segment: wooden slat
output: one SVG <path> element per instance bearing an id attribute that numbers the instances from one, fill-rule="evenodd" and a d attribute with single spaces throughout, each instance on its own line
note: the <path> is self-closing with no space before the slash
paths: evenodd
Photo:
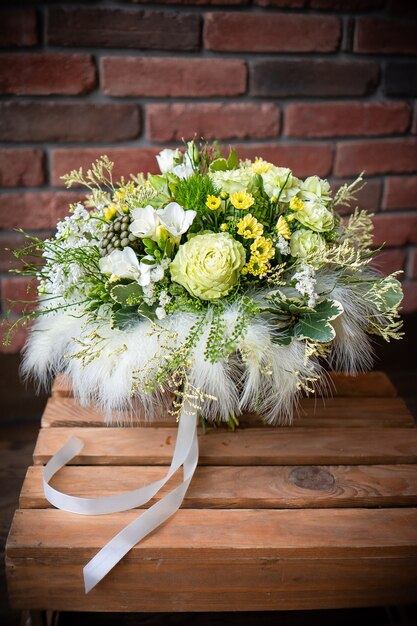
<path id="1" fill-rule="evenodd" d="M 417 569 L 417 508 L 405 509 L 273 510 L 180 510 L 172 519 L 137 545 L 91 593 L 85 596 L 82 584 L 82 567 L 117 531 L 138 516 L 135 511 L 105 516 L 78 516 L 54 510 L 17 510 L 7 545 L 10 596 L 14 606 L 31 608 L 145 611 L 241 610 L 291 608 L 316 608 L 378 604 L 414 600 Z"/>
<path id="2" fill-rule="evenodd" d="M 182 508 L 301 508 L 399 506 L 417 506 L 417 465 L 378 466 L 286 466 L 244 467 L 198 467 L 182 504 Z M 82 497 L 100 497 L 135 489 L 153 481 L 161 479 L 166 474 L 166 467 L 138 467 L 124 466 L 116 468 L 105 466 L 73 466 L 63 468 L 53 480 L 52 485 L 63 492 Z M 20 508 L 51 508 L 50 503 L 45 499 L 42 480 L 43 468 L 39 466 L 29 467 L 21 492 L 19 504 Z M 178 473 L 156 498 L 163 497 L 172 487 L 181 481 Z"/>
<path id="3" fill-rule="evenodd" d="M 384 372 L 374 371 L 375 372 L 360 373 L 355 376 L 348 375 L 341 373 L 333 372 L 329 373 L 330 379 L 327 392 L 323 395 L 350 397 L 395 397 L 397 393 L 395 388 L 388 377 Z M 62 375 L 58 375 L 55 380 L 52 389 L 52 396 L 61 397 L 69 397 L 73 395 L 72 392 L 70 380 Z"/>
<path id="4" fill-rule="evenodd" d="M 281 465 L 413 463 L 417 461 L 417 429 L 327 429 L 283 428 L 273 431 L 263 428 L 242 429 L 233 433 L 218 429 L 199 436 L 201 465 Z M 171 462 L 175 442 L 176 428 L 154 428 L 150 429 L 134 428 L 63 428 L 41 429 L 34 453 L 34 464 L 46 463 L 53 454 L 73 435 L 83 439 L 85 446 L 80 455 L 73 460 L 72 464 L 105 465 L 165 465 Z"/>
<path id="5" fill-rule="evenodd" d="M 295 417 L 292 426 L 297 427 L 367 428 L 380 427 L 414 427 L 414 420 L 405 403 L 401 398 L 346 398 L 336 397 L 331 399 L 313 398 L 305 398 L 301 402 L 299 415 Z M 42 419 L 42 427 L 82 426 L 99 427 L 106 425 L 103 413 L 92 407 L 82 407 L 71 397 L 53 397 L 48 400 Z M 175 419 L 167 414 L 161 414 L 152 422 L 131 418 L 133 422 L 148 427 L 176 425 Z M 245 414 L 239 417 L 239 427 L 264 426 L 260 417 L 253 414 Z M 117 415 L 113 421 L 118 422 Z M 121 422 L 127 422 L 125 417 Z"/>

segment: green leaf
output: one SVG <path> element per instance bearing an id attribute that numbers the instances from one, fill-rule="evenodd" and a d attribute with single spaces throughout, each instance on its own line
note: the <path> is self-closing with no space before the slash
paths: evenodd
<path id="1" fill-rule="evenodd" d="M 210 165 L 209 170 L 212 172 L 221 171 L 225 171 L 229 169 L 228 167 L 228 163 L 225 158 L 221 158 L 214 160 Z"/>
<path id="2" fill-rule="evenodd" d="M 140 262 L 146 265 L 154 266 L 155 264 L 155 260 L 153 259 L 142 258 Z"/>
<path id="3" fill-rule="evenodd" d="M 335 335 L 335 332 L 331 324 L 324 319 L 313 315 L 303 317 L 295 324 L 295 333 L 298 338 L 303 339 L 310 339 L 317 342 L 324 343 L 328 342 L 334 339 Z"/>
<path id="4" fill-rule="evenodd" d="M 114 306 L 111 315 L 111 324 L 112 328 L 117 328 L 123 331 L 137 322 L 139 318 L 137 308 L 136 306 L 122 307 L 118 308 Z"/>
<path id="5" fill-rule="evenodd" d="M 227 169 L 231 170 L 237 168 L 239 163 L 239 159 L 235 150 L 232 148 L 230 151 L 227 161 Z"/>
<path id="6" fill-rule="evenodd" d="M 384 313 L 397 307 L 401 302 L 403 298 L 403 294 L 401 284 L 397 279 L 391 277 L 387 277 L 381 281 L 381 287 L 386 290 L 382 293 L 381 292 L 381 297 L 383 304 L 380 308 L 381 312 Z"/>
<path id="7" fill-rule="evenodd" d="M 326 299 L 317 304 L 314 309 L 315 313 L 326 319 L 328 321 L 335 319 L 344 312 L 343 306 L 336 300 Z"/>
<path id="8" fill-rule="evenodd" d="M 166 193 L 168 189 L 167 180 L 165 176 L 161 175 L 150 175 L 148 178 L 149 181 L 156 190 L 156 191 L 160 192 L 164 192 Z"/>
<path id="9" fill-rule="evenodd" d="M 113 300 L 118 303 L 122 305 L 127 305 L 131 306 L 136 305 L 142 302 L 143 295 L 142 288 L 136 283 L 132 283 L 125 285 L 116 285 L 111 289 L 110 294 Z"/>

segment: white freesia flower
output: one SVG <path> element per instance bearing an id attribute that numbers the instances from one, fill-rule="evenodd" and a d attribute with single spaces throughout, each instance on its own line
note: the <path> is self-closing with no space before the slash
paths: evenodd
<path id="1" fill-rule="evenodd" d="M 173 238 L 179 239 L 190 227 L 196 215 L 196 211 L 190 210 L 185 211 L 177 202 L 170 202 L 164 209 L 160 209 L 156 211 L 162 225 Z"/>
<path id="2" fill-rule="evenodd" d="M 156 157 L 160 170 L 162 174 L 172 171 L 176 164 L 176 160 L 180 157 L 180 153 L 178 149 L 174 150 L 170 149 L 163 149 Z"/>
<path id="3" fill-rule="evenodd" d="M 160 224 L 160 221 L 156 211 L 152 206 L 148 205 L 145 207 L 138 207 L 132 210 L 132 214 L 133 220 L 130 225 L 129 228 L 133 235 L 140 238 L 148 238 L 156 241 L 159 235 L 158 228 Z"/>
<path id="4" fill-rule="evenodd" d="M 138 258 L 131 247 L 126 247 L 122 250 L 114 250 L 108 255 L 100 259 L 99 266 L 102 273 L 110 275 L 112 279 L 121 278 L 125 278 L 135 280 L 139 285 L 143 286 L 149 284 L 151 277 L 150 272 L 151 266 L 143 263 L 139 263 Z"/>
<path id="5" fill-rule="evenodd" d="M 189 178 L 194 172 L 194 169 L 188 159 L 184 163 L 180 164 L 177 165 L 170 170 L 171 174 L 172 173 L 179 177 L 177 178 L 185 179 Z"/>

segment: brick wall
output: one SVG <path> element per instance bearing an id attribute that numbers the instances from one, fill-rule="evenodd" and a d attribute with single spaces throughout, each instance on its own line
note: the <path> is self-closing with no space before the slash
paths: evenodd
<path id="1" fill-rule="evenodd" d="M 80 194 L 64 190 L 60 176 L 74 167 L 87 166 L 103 152 L 115 161 L 117 175 L 138 171 L 155 171 L 155 154 L 163 147 L 176 145 L 183 139 L 198 135 L 238 145 L 241 156 L 253 157 L 260 155 L 278 164 L 290 166 L 301 177 L 316 173 L 337 185 L 365 170 L 369 183 L 361 195 L 361 206 L 375 212 L 376 244 L 388 244 L 378 260 L 383 271 L 404 269 L 405 311 L 417 310 L 417 106 L 417 3 L 394 0 L 170 0 L 150 3 L 146 0 L 89 2 L 15 2 L 2 4 L 0 20 L 0 186 L 0 247 L 19 245 L 21 237 L 12 230 L 18 226 L 48 236 L 58 218 Z M 1 300 L 4 311 L 8 298 L 25 298 L 26 281 L 7 275 L 11 260 L 5 252 L 0 261 Z M 18 350 L 25 336 L 22 331 L 9 350 Z"/>

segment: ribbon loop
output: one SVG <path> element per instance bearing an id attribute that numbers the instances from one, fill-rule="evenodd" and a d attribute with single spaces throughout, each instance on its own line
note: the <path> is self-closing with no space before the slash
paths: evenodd
<path id="1" fill-rule="evenodd" d="M 137 489 L 116 495 L 93 498 L 77 497 L 66 494 L 50 486 L 49 482 L 56 473 L 80 453 L 84 444 L 79 438 L 71 437 L 57 453 L 52 457 L 44 468 L 43 485 L 46 499 L 57 508 L 70 512 L 85 515 L 95 515 L 126 511 L 145 504 L 157 494 L 179 468 L 183 466 L 183 482 L 129 524 L 106 544 L 86 565 L 83 570 L 86 594 L 142 539 L 175 513 L 180 508 L 198 463 L 197 415 L 195 410 L 187 410 L 183 409 L 180 416 L 175 447 L 171 464 L 164 478 Z"/>

